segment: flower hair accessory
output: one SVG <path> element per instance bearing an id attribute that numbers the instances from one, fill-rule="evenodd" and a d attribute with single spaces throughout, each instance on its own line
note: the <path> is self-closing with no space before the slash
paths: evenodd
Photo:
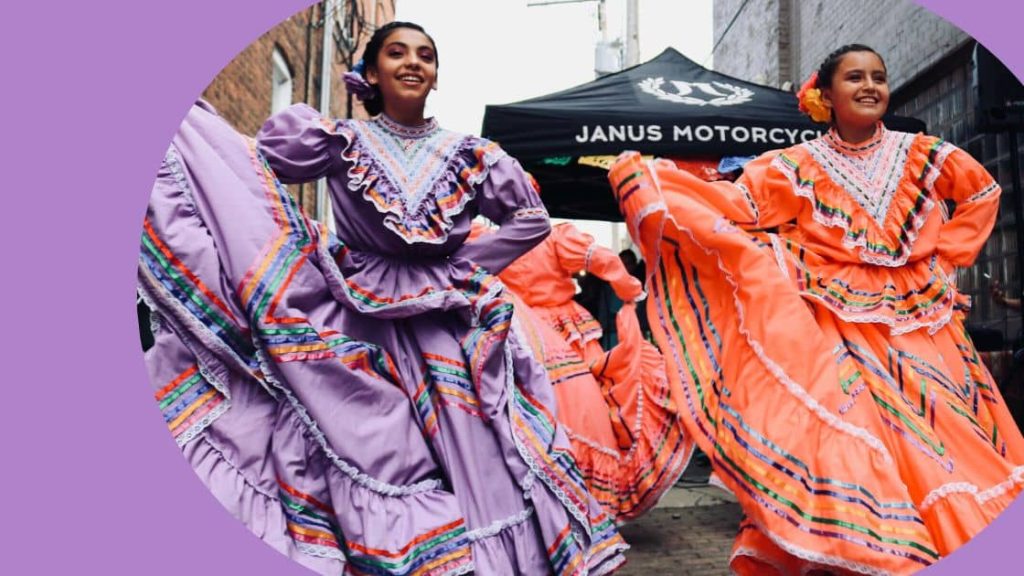
<path id="1" fill-rule="evenodd" d="M 373 86 L 367 82 L 364 76 L 365 68 L 365 61 L 360 59 L 356 65 L 350 71 L 343 73 L 343 80 L 347 90 L 358 99 L 361 101 L 370 100 L 376 97 L 376 92 Z"/>
<path id="2" fill-rule="evenodd" d="M 813 121 L 821 123 L 828 122 L 831 118 L 831 112 L 822 99 L 820 89 L 816 87 L 818 75 L 815 71 L 801 87 L 797 94 L 799 105 L 799 110 L 811 117 Z"/>

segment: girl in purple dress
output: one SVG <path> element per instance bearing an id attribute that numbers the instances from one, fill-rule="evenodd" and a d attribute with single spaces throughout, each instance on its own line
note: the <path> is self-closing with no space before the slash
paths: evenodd
<path id="1" fill-rule="evenodd" d="M 365 52 L 365 79 L 350 74 L 347 81 L 378 116 L 370 121 L 325 119 L 302 103 L 269 119 L 254 142 L 238 134 L 203 103 L 194 107 L 176 134 L 157 179 L 145 222 L 139 271 L 140 291 L 154 310 L 155 344 L 147 353 L 147 363 L 167 425 L 200 477 L 229 510 L 267 543 L 323 574 L 600 574 L 621 565 L 624 542 L 583 484 L 564 432 L 553 415 L 555 399 L 545 371 L 519 336 L 516 318 L 495 274 L 546 237 L 551 226 L 530 177 L 493 142 L 444 130 L 422 113 L 437 76 L 437 52 L 432 39 L 417 25 L 395 22 L 376 31 Z M 331 193 L 337 236 L 302 214 L 280 183 L 311 181 L 325 176 Z M 478 242 L 464 243 L 477 213 L 501 224 L 500 231 Z"/>

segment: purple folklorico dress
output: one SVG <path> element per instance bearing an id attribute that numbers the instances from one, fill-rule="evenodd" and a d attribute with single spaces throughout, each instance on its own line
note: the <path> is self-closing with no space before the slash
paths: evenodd
<path id="1" fill-rule="evenodd" d="M 613 523 L 587 491 L 575 465 L 566 436 L 554 416 L 555 398 L 545 371 L 519 337 L 512 308 L 494 274 L 542 240 L 550 230 L 547 215 L 527 174 L 494 143 L 440 129 L 434 122 L 411 129 L 382 117 L 369 121 L 327 121 L 306 105 L 297 105 L 268 120 L 255 142 L 238 134 L 203 102 L 192 108 L 175 137 L 159 173 L 145 220 L 139 272 L 140 290 L 154 311 L 155 343 L 146 360 L 165 419 L 190 464 L 222 503 L 268 544 L 323 574 L 592 574 L 609 572 L 622 563 L 624 544 Z M 303 215 L 280 183 L 305 181 L 326 176 L 331 191 L 337 235 Z M 477 242 L 464 243 L 477 213 L 502 224 L 500 232 Z"/>

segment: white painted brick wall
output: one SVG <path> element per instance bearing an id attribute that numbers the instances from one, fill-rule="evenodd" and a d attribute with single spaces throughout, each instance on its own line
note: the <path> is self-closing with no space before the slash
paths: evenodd
<path id="1" fill-rule="evenodd" d="M 909 0 L 792 0 L 790 21 L 791 39 L 794 46 L 793 63 L 798 82 L 804 80 L 831 51 L 844 44 L 858 42 L 871 46 L 885 57 L 892 86 L 899 86 L 923 71 L 970 38 L 962 31 Z M 713 60 L 715 70 L 748 80 L 774 85 L 779 85 L 778 64 L 778 0 L 751 0 L 715 53 Z M 744 0 L 714 0 L 715 38 L 719 37 Z"/>
<path id="2" fill-rule="evenodd" d="M 776 85 L 778 81 L 778 0 L 750 0 L 714 54 L 713 63 L 716 70 L 743 79 L 763 84 Z M 716 41 L 721 37 L 727 25 L 744 0 L 714 0 L 714 37 Z"/>

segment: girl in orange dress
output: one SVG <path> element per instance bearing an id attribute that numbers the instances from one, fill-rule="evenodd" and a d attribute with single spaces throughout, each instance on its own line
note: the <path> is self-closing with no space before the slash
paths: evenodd
<path id="1" fill-rule="evenodd" d="M 510 265 L 498 276 L 514 296 L 515 314 L 536 356 L 546 367 L 556 390 L 558 420 L 566 426 L 578 466 L 591 492 L 609 514 L 619 521 L 634 519 L 651 508 L 678 479 L 692 454 L 693 441 L 681 426 L 676 404 L 683 390 L 671 386 L 666 376 L 664 360 L 654 346 L 642 338 L 634 302 L 644 297 L 641 283 L 628 273 L 618 256 L 567 222 L 553 227 L 550 237 Z M 601 327 L 586 309 L 573 300 L 575 285 L 571 277 L 582 270 L 610 283 L 617 296 L 626 303 L 615 316 L 620 343 L 607 353 L 600 347 Z"/>
<path id="2" fill-rule="evenodd" d="M 681 414 L 699 446 L 711 456 L 717 478 L 739 498 L 745 512 L 730 563 L 738 574 L 785 574 L 819 570 L 829 573 L 906 574 L 939 561 L 987 526 L 1019 493 L 1024 472 L 1024 440 L 963 327 L 970 300 L 955 288 L 956 268 L 970 265 L 988 237 L 998 210 L 1000 186 L 965 152 L 936 137 L 888 131 L 881 122 L 890 97 L 882 58 L 865 45 L 850 45 L 833 52 L 801 93 L 802 106 L 819 121 L 831 120 L 831 130 L 819 139 L 764 155 L 749 163 L 737 183 L 706 183 L 661 160 L 646 164 L 635 152 L 622 155 L 609 173 L 614 192 L 648 263 L 649 316 L 655 337 L 667 360 L 669 377 L 685 391 Z"/>

